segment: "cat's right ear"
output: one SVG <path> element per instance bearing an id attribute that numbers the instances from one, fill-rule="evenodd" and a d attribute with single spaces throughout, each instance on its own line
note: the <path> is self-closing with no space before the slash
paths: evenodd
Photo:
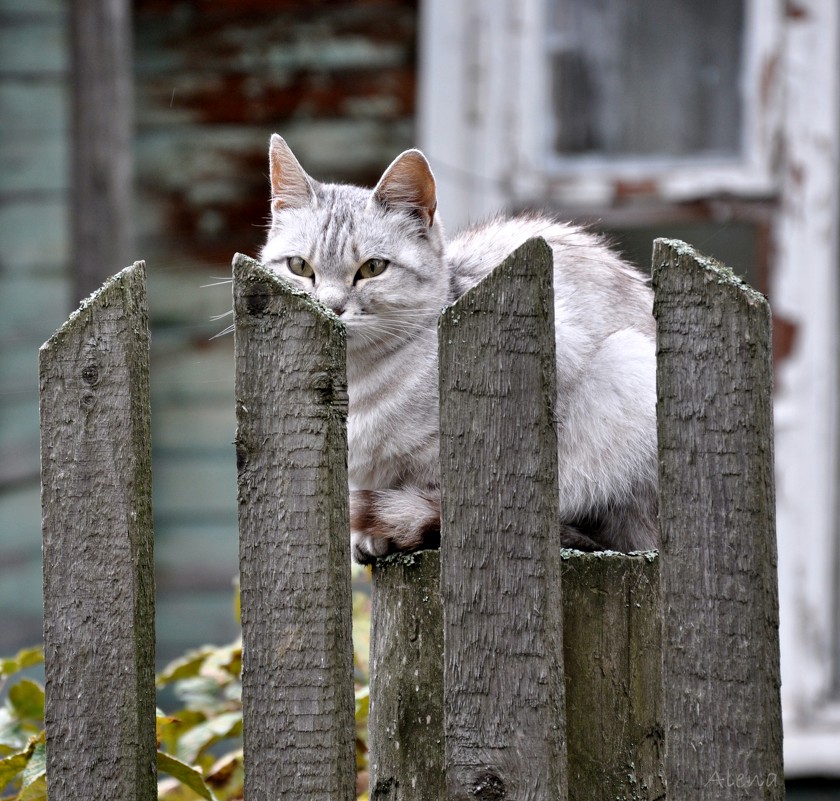
<path id="1" fill-rule="evenodd" d="M 283 138 L 276 133 L 271 136 L 269 154 L 271 189 L 272 193 L 272 212 L 277 213 L 290 208 L 298 208 L 312 204 L 316 198 L 312 180 L 303 169 Z"/>

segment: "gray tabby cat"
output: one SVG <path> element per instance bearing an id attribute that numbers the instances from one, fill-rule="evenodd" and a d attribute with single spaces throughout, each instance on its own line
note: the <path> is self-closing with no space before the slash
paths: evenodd
<path id="1" fill-rule="evenodd" d="M 535 216 L 499 219 L 466 230 L 447 243 L 437 214 L 435 181 L 425 157 L 417 150 L 406 151 L 393 162 L 374 189 L 319 183 L 307 175 L 284 140 L 275 133 L 269 146 L 273 221 L 261 257 L 264 264 L 332 309 L 347 326 L 348 430 L 353 558 L 364 563 L 391 552 L 438 546 L 440 537 L 437 330 L 438 314 L 528 239 L 543 236 L 553 249 L 558 393 L 557 403 L 561 538 L 565 546 L 587 549 L 609 548 L 625 551 L 657 547 L 657 481 L 655 401 L 655 338 L 651 292 L 643 278 L 594 236 L 576 227 Z"/>

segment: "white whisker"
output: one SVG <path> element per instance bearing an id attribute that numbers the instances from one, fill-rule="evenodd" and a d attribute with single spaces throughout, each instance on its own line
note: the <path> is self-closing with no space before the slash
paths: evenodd
<path id="1" fill-rule="evenodd" d="M 235 329 L 235 325 L 230 325 L 210 338 L 212 340 L 226 335 L 232 333 Z"/>

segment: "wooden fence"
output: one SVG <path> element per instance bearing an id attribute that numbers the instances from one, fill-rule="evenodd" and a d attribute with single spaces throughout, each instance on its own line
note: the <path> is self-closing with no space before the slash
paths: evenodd
<path id="1" fill-rule="evenodd" d="M 783 799 L 768 306 L 729 272 L 677 242 L 657 240 L 653 268 L 658 339 L 661 552 L 632 555 L 562 552 L 558 543 L 550 252 L 539 239 L 524 246 L 440 318 L 442 550 L 384 559 L 374 566 L 370 722 L 371 799 L 540 800 L 674 799 Z M 345 331 L 337 319 L 252 261 L 239 255 L 234 262 L 244 731 L 247 801 L 294 799 L 349 801 L 355 796 L 351 620 L 346 463 Z M 147 321 L 143 263 L 139 262 L 111 279 L 43 348 L 41 353 L 47 752 L 50 801 L 97 798 L 144 801 L 155 799 L 154 632 Z"/>

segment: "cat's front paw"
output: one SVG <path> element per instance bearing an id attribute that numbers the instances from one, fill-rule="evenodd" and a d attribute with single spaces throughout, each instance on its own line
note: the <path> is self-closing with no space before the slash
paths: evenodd
<path id="1" fill-rule="evenodd" d="M 353 561 L 363 565 L 375 562 L 378 557 L 387 555 L 392 552 L 389 541 L 381 537 L 374 537 L 367 533 L 355 531 L 351 531 L 351 554 Z"/>
<path id="2" fill-rule="evenodd" d="M 380 557 L 392 553 L 440 547 L 440 515 L 439 496 L 436 491 L 402 488 L 390 490 L 359 490 L 350 492 L 351 550 L 353 559 L 360 564 L 370 564 Z"/>

